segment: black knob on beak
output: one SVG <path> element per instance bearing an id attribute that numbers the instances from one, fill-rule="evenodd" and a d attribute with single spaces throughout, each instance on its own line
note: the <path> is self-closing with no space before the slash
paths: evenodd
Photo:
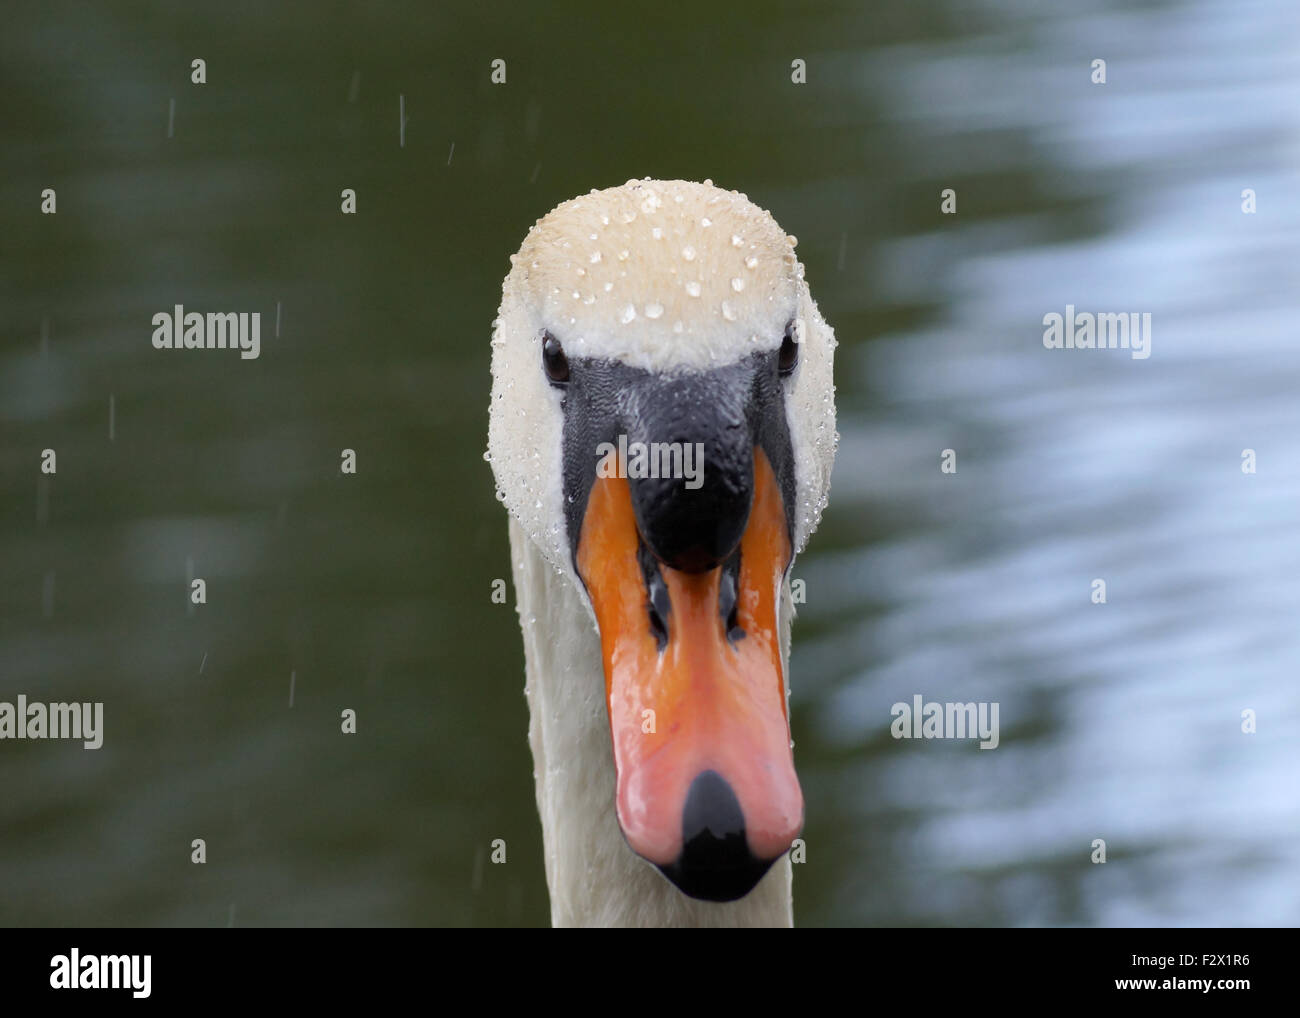
<path id="1" fill-rule="evenodd" d="M 658 476 L 638 476 L 630 469 L 628 477 L 637 523 L 643 539 L 661 563 L 683 572 L 704 572 L 717 567 L 732 555 L 745 530 L 753 498 L 753 438 L 743 404 L 744 388 L 724 384 L 715 375 L 690 375 L 664 379 L 626 393 L 624 419 L 630 448 L 640 442 Z"/>

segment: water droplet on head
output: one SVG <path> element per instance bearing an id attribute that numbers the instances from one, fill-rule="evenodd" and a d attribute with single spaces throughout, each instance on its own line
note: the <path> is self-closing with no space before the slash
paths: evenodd
<path id="1" fill-rule="evenodd" d="M 699 297 L 701 293 L 701 286 L 699 282 L 694 280 L 686 282 L 685 286 L 686 292 L 693 297 Z"/>
<path id="2" fill-rule="evenodd" d="M 589 261 L 593 264 L 598 264 L 601 260 L 602 256 L 600 251 L 596 251 L 591 254 Z"/>
<path id="3" fill-rule="evenodd" d="M 739 277 L 734 277 L 731 281 L 732 289 L 736 292 L 741 292 L 744 288 L 744 280 Z"/>
<path id="4" fill-rule="evenodd" d="M 645 306 L 644 313 L 647 318 L 652 319 L 658 319 L 663 313 L 663 306 L 657 303 L 650 303 Z"/>
<path id="5" fill-rule="evenodd" d="M 708 217 L 704 217 L 701 221 L 701 226 L 705 228 L 711 227 L 712 221 Z"/>
<path id="6" fill-rule="evenodd" d="M 758 261 L 756 256 L 751 255 L 744 261 L 747 268 L 753 269 L 757 267 Z"/>
<path id="7" fill-rule="evenodd" d="M 721 305 L 721 311 L 725 320 L 730 321 L 735 321 L 737 316 L 734 310 L 727 301 L 723 301 Z"/>
<path id="8" fill-rule="evenodd" d="M 681 253 L 683 258 L 687 261 L 693 261 L 696 256 L 696 251 L 694 247 L 690 245 L 688 245 L 683 248 Z"/>
<path id="9" fill-rule="evenodd" d="M 742 237 L 737 234 L 733 234 L 731 238 L 731 245 L 738 248 L 742 246 L 744 242 Z"/>
<path id="10" fill-rule="evenodd" d="M 662 228 L 656 227 L 651 230 L 653 239 L 658 240 L 662 239 L 663 233 Z"/>
<path id="11" fill-rule="evenodd" d="M 631 304 L 627 304 L 621 313 L 620 320 L 623 324 L 631 323 L 636 317 L 636 312 L 635 307 Z"/>

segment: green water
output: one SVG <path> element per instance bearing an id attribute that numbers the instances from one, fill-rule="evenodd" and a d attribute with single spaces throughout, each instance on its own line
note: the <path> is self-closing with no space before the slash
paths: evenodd
<path id="1" fill-rule="evenodd" d="M 1117 429 L 1094 459 L 1070 444 L 1072 413 L 1105 403 L 1139 413 L 1148 440 L 1187 408 L 1225 459 L 1295 423 L 1294 292 L 1294 117 L 1295 59 L 1268 44 L 1295 27 L 1284 5 L 1002 6 L 927 2 L 660 9 L 404 3 L 362 6 L 46 4 L 9 15 L 0 45 L 6 107 L 0 168 L 0 698 L 104 701 L 104 748 L 38 742 L 0 743 L 0 923 L 36 925 L 546 924 L 549 917 L 526 731 L 521 640 L 513 607 L 491 602 L 492 581 L 509 576 L 504 515 L 482 456 L 486 441 L 489 335 L 509 257 L 535 220 L 568 196 L 640 177 L 705 179 L 744 191 L 796 236 L 813 292 L 841 340 L 837 369 L 844 444 L 824 527 L 797 568 L 809 581 L 793 661 L 795 758 L 807 793 L 809 862 L 796 870 L 796 919 L 805 924 L 1270 921 L 1296 915 L 1294 755 L 1264 735 L 1249 761 L 1223 736 L 1202 750 L 1261 797 L 1228 842 L 1192 823 L 1234 796 L 1190 763 L 1158 779 L 1149 799 L 1176 803 L 1163 823 L 1131 791 L 1150 761 L 1111 748 L 1135 743 L 1107 725 L 1128 710 L 1124 668 L 1231 731 L 1241 694 L 1273 708 L 1271 731 L 1295 738 L 1294 640 L 1242 606 L 1254 590 L 1276 610 L 1293 605 L 1295 454 L 1278 447 L 1255 502 L 1233 508 L 1247 552 L 1195 517 L 1176 548 L 1155 538 L 1217 483 L 1129 469 L 1135 446 Z M 1138 391 L 1079 361 L 1042 358 L 1040 317 L 1080 292 L 1158 312 L 1193 292 L 1198 313 L 1261 340 L 1253 374 L 1234 385 L 1215 359 L 1158 360 Z M 1128 627 L 1068 634 L 1051 624 L 1059 589 L 1140 557 L 1155 592 L 1177 586 L 1192 553 L 1252 566 L 1217 576 L 1224 602 Z M 888 738 L 889 703 L 916 692 L 940 699 L 1001 698 L 1005 728 L 1000 752 L 900 745 Z M 262 312 L 261 356 L 153 350 L 151 316 L 174 307 Z M 1192 262 L 1189 244 L 1239 229 L 1241 187 L 1266 189 L 1268 210 L 1232 260 Z M 1268 650 L 1242 670 L 1190 675 L 1206 627 Z M 939 488 L 938 451 L 959 441 L 969 487 Z M 1142 218 L 1179 184 L 1196 188 L 1184 216 Z M 1230 871 L 1241 912 L 1219 913 L 1202 896 Z M 1206 85 L 1177 64 L 1184 45 L 1218 62 Z M 1086 863 L 1092 836 L 1118 843 L 1104 874 Z M 1110 93 L 1087 80 L 1099 47 L 1111 56 Z M 945 187 L 960 195 L 955 222 L 937 210 Z M 1052 434 L 1061 442 L 1027 454 L 1023 436 Z M 1117 761 L 1099 774 L 1072 764 L 1081 755 Z M 206 580 L 207 604 L 190 605 L 190 577 Z M 486 861 L 495 838 L 509 846 L 506 866 Z M 807 85 L 791 83 L 792 59 L 807 60 Z M 357 215 L 340 213 L 342 189 L 356 190 Z M 41 215 L 42 189 L 57 191 L 57 214 Z M 192 839 L 206 839 L 207 864 L 191 864 Z M 340 472 L 342 449 L 357 451 L 356 475 Z M 1102 509 L 1069 524 L 1091 492 Z M 356 711 L 357 734 L 340 733 L 342 710 Z M 57 451 L 57 474 L 40 473 L 45 448 Z M 206 60 L 206 84 L 191 83 L 193 59 Z M 1090 534 L 1100 554 L 1070 560 Z"/>

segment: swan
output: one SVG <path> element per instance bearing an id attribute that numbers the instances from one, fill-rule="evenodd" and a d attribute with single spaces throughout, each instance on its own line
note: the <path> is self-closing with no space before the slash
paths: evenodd
<path id="1" fill-rule="evenodd" d="M 810 295 L 791 237 L 744 195 L 702 183 L 644 178 L 568 200 L 536 222 L 511 262 L 492 336 L 488 461 L 507 513 L 513 580 L 525 651 L 525 691 L 552 920 L 555 926 L 792 926 L 790 847 L 802 828 L 804 811 L 788 721 L 787 661 L 793 608 L 788 574 L 826 506 L 836 441 L 832 366 L 835 337 Z M 703 468 L 687 475 L 693 450 Z"/>

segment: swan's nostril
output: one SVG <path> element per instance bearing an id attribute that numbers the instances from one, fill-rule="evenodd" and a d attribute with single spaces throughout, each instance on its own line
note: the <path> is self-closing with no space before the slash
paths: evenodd
<path id="1" fill-rule="evenodd" d="M 740 565 L 740 550 L 738 547 L 734 554 L 723 564 L 719 587 L 719 613 L 722 619 L 727 638 L 732 643 L 744 638 L 746 634 L 739 621 L 739 606 L 738 589 Z"/>
<path id="2" fill-rule="evenodd" d="M 638 542 L 637 555 L 644 579 L 647 595 L 646 605 L 650 630 L 656 642 L 658 651 L 662 654 L 666 649 L 668 641 L 668 623 L 671 612 L 671 601 L 668 589 L 657 560 L 643 541 Z"/>
<path id="3" fill-rule="evenodd" d="M 695 898 L 719 902 L 736 900 L 748 894 L 775 861 L 756 858 L 749 848 L 743 811 L 729 783 L 717 771 L 707 770 L 695 777 L 688 793 L 682 816 L 683 849 L 675 863 L 660 867 L 661 871 L 686 894 Z"/>

